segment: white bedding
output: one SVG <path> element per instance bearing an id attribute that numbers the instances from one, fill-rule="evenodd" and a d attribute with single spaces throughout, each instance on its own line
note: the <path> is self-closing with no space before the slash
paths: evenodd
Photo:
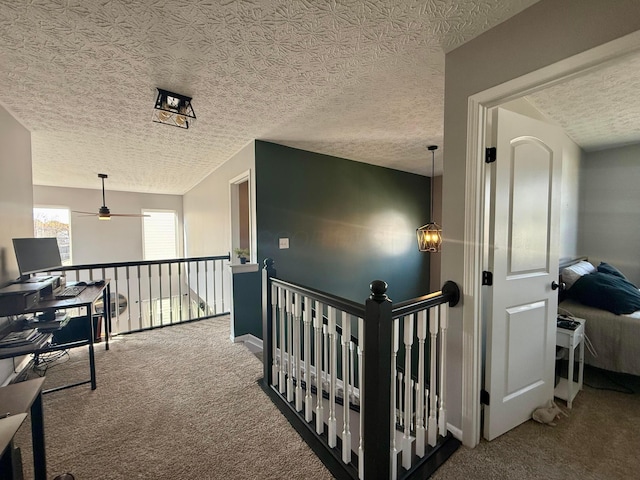
<path id="1" fill-rule="evenodd" d="M 640 310 L 628 315 L 616 315 L 610 312 L 587 306 L 567 298 L 559 304 L 558 312 L 564 314 L 569 313 L 574 316 L 586 320 L 585 329 L 586 335 L 595 349 L 597 356 L 592 355 L 585 347 L 585 363 L 606 370 L 636 375 L 640 376 Z"/>

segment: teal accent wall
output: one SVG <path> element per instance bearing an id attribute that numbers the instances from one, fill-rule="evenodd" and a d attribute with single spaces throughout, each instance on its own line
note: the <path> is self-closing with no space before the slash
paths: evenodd
<path id="1" fill-rule="evenodd" d="M 430 178 L 422 176 L 256 140 L 257 251 L 259 263 L 270 257 L 274 259 L 278 278 L 314 288 L 361 303 L 369 296 L 369 283 L 379 278 L 389 284 L 388 294 L 394 303 L 429 293 L 429 254 L 417 251 L 416 229 L 430 220 Z M 279 238 L 289 238 L 290 249 L 278 249 Z M 425 148 L 425 162 L 428 156 Z"/>
<path id="2" fill-rule="evenodd" d="M 233 304 L 234 336 L 238 337 L 246 334 L 250 334 L 260 339 L 263 339 L 262 330 L 262 309 L 261 305 L 262 293 L 261 287 L 262 279 L 262 273 L 259 269 L 257 272 L 246 272 L 233 274 L 232 284 L 233 286 Z"/>

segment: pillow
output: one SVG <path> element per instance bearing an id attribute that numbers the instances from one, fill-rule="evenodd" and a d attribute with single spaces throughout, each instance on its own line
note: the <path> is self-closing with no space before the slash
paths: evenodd
<path id="1" fill-rule="evenodd" d="M 596 271 L 596 267 L 593 266 L 590 262 L 586 261 L 581 261 L 574 264 L 563 269 L 561 273 L 562 280 L 566 285 L 566 289 L 571 288 L 574 283 L 582 276 Z"/>
<path id="2" fill-rule="evenodd" d="M 598 265 L 597 270 L 599 272 L 606 273 L 617 276 L 621 278 L 626 279 L 625 275 L 616 268 L 609 264 L 604 262 L 602 262 Z"/>
<path id="3" fill-rule="evenodd" d="M 575 281 L 572 288 L 567 293 L 568 296 L 586 305 L 601 309 L 606 310 L 618 315 L 623 314 L 628 314 L 640 309 L 640 291 L 632 284 L 625 279 L 618 276 L 600 272 L 595 272 L 590 274 L 584 275 Z"/>

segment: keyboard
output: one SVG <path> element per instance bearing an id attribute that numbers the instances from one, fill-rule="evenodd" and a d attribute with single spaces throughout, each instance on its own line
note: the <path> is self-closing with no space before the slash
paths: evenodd
<path id="1" fill-rule="evenodd" d="M 78 296 L 81 292 L 85 290 L 86 286 L 68 286 L 59 292 L 55 294 L 56 299 L 71 298 Z"/>

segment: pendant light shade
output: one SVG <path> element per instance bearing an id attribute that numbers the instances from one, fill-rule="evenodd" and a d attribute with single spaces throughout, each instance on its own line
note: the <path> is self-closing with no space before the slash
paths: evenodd
<path id="1" fill-rule="evenodd" d="M 416 230 L 419 251 L 426 252 L 436 253 L 441 251 L 442 237 L 441 235 L 442 231 L 441 227 L 433 221 L 433 182 L 434 174 L 435 150 L 438 148 L 435 144 L 427 147 L 432 152 L 432 168 L 431 185 L 430 222 Z"/>

